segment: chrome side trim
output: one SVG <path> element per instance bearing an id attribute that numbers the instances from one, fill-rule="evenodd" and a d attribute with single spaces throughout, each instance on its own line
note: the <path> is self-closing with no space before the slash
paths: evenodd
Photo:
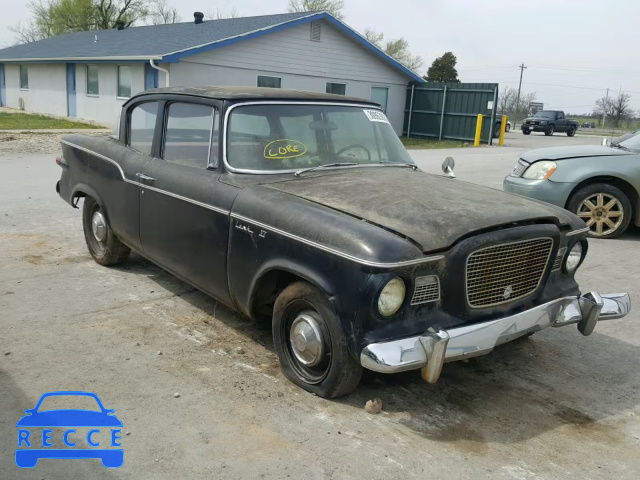
<path id="1" fill-rule="evenodd" d="M 260 222 L 236 213 L 232 213 L 230 217 L 253 224 L 261 228 L 281 235 L 314 247 L 360 264 L 373 267 L 386 268 L 402 267 L 426 263 L 435 262 L 443 259 L 444 255 L 437 255 L 416 259 L 409 260 L 398 262 L 385 263 L 375 262 L 359 258 L 313 241 Z"/>
<path id="2" fill-rule="evenodd" d="M 169 196 L 222 214 L 229 215 L 231 211 L 207 204 L 164 190 L 134 181 L 126 178 L 121 167 L 117 162 L 110 158 L 91 150 L 64 140 L 60 142 L 75 148 L 107 161 L 117 167 L 122 177 L 123 181 L 130 184 L 135 185 L 146 190 L 149 190 Z"/>
<path id="3" fill-rule="evenodd" d="M 590 227 L 586 227 L 586 228 L 579 229 L 571 231 L 566 233 L 565 236 L 569 237 L 577 235 L 584 233 L 586 233 L 590 231 Z"/>
<path id="4" fill-rule="evenodd" d="M 283 100 L 279 101 L 270 101 L 242 102 L 231 105 L 227 110 L 225 114 L 223 126 L 223 147 L 222 156 L 224 165 L 227 170 L 234 173 L 240 173 L 266 175 L 270 175 L 294 173 L 300 168 L 284 170 L 266 170 L 241 169 L 230 166 L 227 158 L 228 148 L 228 123 L 231 112 L 236 108 L 244 106 L 259 105 L 314 105 L 354 107 L 380 110 L 379 106 L 372 104 L 366 104 L 334 102 L 290 101 Z"/>
<path id="5" fill-rule="evenodd" d="M 563 297 L 514 315 L 477 324 L 452 329 L 445 331 L 435 327 L 426 331 L 423 335 L 367 345 L 360 354 L 360 360 L 363 367 L 382 373 L 394 373 L 421 368 L 433 363 L 432 368 L 422 372 L 424 378 L 431 383 L 437 380 L 435 373 L 439 370 L 441 362 L 455 361 L 489 353 L 497 346 L 509 342 L 530 332 L 535 332 L 551 326 L 557 327 L 577 323 L 581 333 L 588 335 L 598 321 L 623 317 L 629 313 L 631 307 L 629 295 L 624 293 L 598 295 L 595 291 L 579 297 Z M 430 346 L 437 340 L 442 343 L 448 338 L 445 351 L 440 353 Z"/>

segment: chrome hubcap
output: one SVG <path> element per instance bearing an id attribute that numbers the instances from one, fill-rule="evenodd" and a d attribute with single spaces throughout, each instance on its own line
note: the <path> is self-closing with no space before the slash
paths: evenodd
<path id="1" fill-rule="evenodd" d="M 619 228 L 624 218 L 624 211 L 621 202 L 615 197 L 609 194 L 603 193 L 599 193 L 591 196 L 586 199 L 580 204 L 577 215 L 582 218 L 591 229 L 591 233 L 596 236 L 605 236 L 611 234 Z"/>
<path id="2" fill-rule="evenodd" d="M 104 217 L 100 211 L 95 211 L 92 217 L 92 231 L 94 236 L 98 242 L 103 242 L 106 238 L 107 230 L 106 223 Z"/>
<path id="3" fill-rule="evenodd" d="M 290 341 L 293 353 L 299 362 L 310 367 L 317 365 L 322 360 L 324 349 L 322 336 L 318 322 L 313 318 L 312 314 L 303 312 L 302 311 L 292 323 L 290 331 Z"/>

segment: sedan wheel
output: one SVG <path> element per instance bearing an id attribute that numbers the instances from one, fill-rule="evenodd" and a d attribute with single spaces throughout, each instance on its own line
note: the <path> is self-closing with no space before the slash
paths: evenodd
<path id="1" fill-rule="evenodd" d="M 614 186 L 605 184 L 593 184 L 582 189 L 571 197 L 569 209 L 581 218 L 590 229 L 589 235 L 596 238 L 614 238 L 622 234 L 629 225 L 631 217 L 631 206 L 629 200 L 623 192 Z"/>
<path id="2" fill-rule="evenodd" d="M 275 347 L 284 375 L 291 381 L 306 390 L 324 398 L 332 398 L 347 394 L 354 390 L 360 381 L 362 368 L 351 356 L 346 346 L 346 340 L 339 319 L 335 313 L 331 303 L 323 292 L 306 282 L 296 282 L 284 289 L 275 302 L 272 328 Z"/>
<path id="3" fill-rule="evenodd" d="M 100 205 L 91 197 L 86 197 L 84 201 L 83 212 L 83 223 L 85 240 L 89 251 L 95 261 L 100 264 L 105 266 L 120 263 L 126 260 L 130 254 L 130 250 L 127 246 L 120 242 L 111 229 L 104 212 Z"/>

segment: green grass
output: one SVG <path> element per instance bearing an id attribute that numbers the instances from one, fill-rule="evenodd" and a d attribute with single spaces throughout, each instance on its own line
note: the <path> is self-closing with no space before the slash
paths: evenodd
<path id="1" fill-rule="evenodd" d="M 436 139 L 422 138 L 408 138 L 403 136 L 404 137 L 399 137 L 406 149 L 434 149 L 457 148 L 467 147 L 471 144 L 468 142 L 464 142 L 452 140 L 444 140 L 440 141 Z"/>
<path id="2" fill-rule="evenodd" d="M 42 115 L 15 113 L 0 112 L 0 130 L 15 130 L 38 129 L 96 129 L 105 128 L 98 125 L 93 125 L 71 121 L 52 118 Z"/>

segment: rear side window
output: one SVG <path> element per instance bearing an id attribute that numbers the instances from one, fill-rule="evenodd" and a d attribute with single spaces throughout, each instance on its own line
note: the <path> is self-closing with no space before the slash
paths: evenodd
<path id="1" fill-rule="evenodd" d="M 139 105 L 134 108 L 130 115 L 129 134 L 129 146 L 139 152 L 147 155 L 151 154 L 154 133 L 158 107 L 158 102 L 148 102 Z"/>
<path id="2" fill-rule="evenodd" d="M 214 132 L 215 109 L 211 106 L 183 103 L 171 103 L 168 109 L 163 158 L 169 161 L 186 165 L 206 168 L 210 163 L 209 153 L 211 148 L 212 135 L 217 137 L 217 132 Z"/>

